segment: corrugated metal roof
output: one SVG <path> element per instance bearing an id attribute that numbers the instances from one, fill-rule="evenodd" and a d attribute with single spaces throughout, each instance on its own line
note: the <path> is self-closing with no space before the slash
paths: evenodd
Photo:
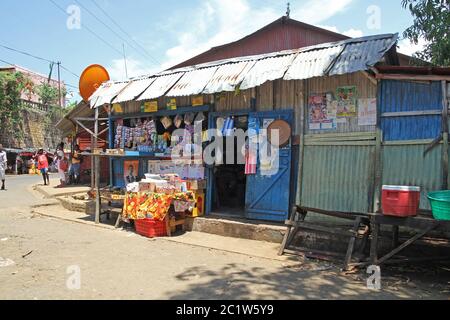
<path id="1" fill-rule="evenodd" d="M 155 80 L 155 78 L 145 78 L 147 79 L 135 80 L 133 81 L 123 90 L 120 93 L 112 102 L 113 103 L 120 103 L 134 100 L 142 94 Z"/>
<path id="2" fill-rule="evenodd" d="M 396 43 L 398 37 L 392 37 L 392 35 L 388 35 L 380 38 L 373 38 L 365 41 L 351 42 L 346 45 L 345 49 L 334 64 L 332 68 L 329 72 L 329 75 L 340 75 L 365 70 L 381 61 L 386 52 Z"/>
<path id="3" fill-rule="evenodd" d="M 156 78 L 152 84 L 146 89 L 138 99 L 138 101 L 156 99 L 162 96 L 182 77 L 184 73 L 170 73 Z"/>
<path id="4" fill-rule="evenodd" d="M 244 77 L 248 72 L 255 65 L 255 61 L 246 61 L 237 63 L 226 64 L 219 67 L 205 88 L 202 93 L 206 94 L 210 94 L 218 92 L 229 91 L 234 91 L 239 83 L 241 83 Z"/>
<path id="5" fill-rule="evenodd" d="M 219 67 L 213 67 L 207 68 L 194 70 L 189 72 L 186 72 L 183 76 L 173 87 L 166 95 L 169 97 L 187 96 L 201 94 L 210 80 L 211 80 L 218 68 Z"/>
<path id="6" fill-rule="evenodd" d="M 93 94 L 89 100 L 90 104 L 92 108 L 96 108 L 101 106 L 105 104 L 110 104 L 115 97 L 127 86 L 129 85 L 129 82 L 107 82 L 102 84 L 100 88 Z"/>
<path id="7" fill-rule="evenodd" d="M 285 80 L 301 80 L 310 78 L 323 76 L 326 75 L 326 72 L 339 55 L 345 48 L 345 45 L 339 45 L 331 47 L 316 50 L 311 50 L 299 53 L 295 59 L 284 77 Z"/>
<path id="8" fill-rule="evenodd" d="M 240 88 L 244 90 L 258 86 L 263 84 L 268 81 L 272 81 L 278 79 L 283 78 L 287 70 L 291 65 L 297 54 L 290 54 L 288 55 L 275 57 L 263 59 L 256 62 L 252 69 L 246 74 Z"/>
<path id="9" fill-rule="evenodd" d="M 243 80 L 242 90 L 257 86 L 267 81 L 280 79 L 291 80 L 298 80 L 324 76 L 352 73 L 365 70 L 381 61 L 384 56 L 395 44 L 398 38 L 398 34 L 388 34 L 347 40 L 339 42 L 329 43 L 301 49 L 285 51 L 255 56 L 250 56 L 218 61 L 195 66 L 166 71 L 147 78 L 157 78 L 138 99 L 139 101 L 158 98 L 164 95 L 172 97 L 196 95 L 201 93 L 210 94 L 225 91 L 233 91 L 239 83 Z M 120 84 L 114 83 L 111 88 L 100 88 L 94 95 L 90 105 L 96 106 L 111 102 L 123 88 Z M 290 64 L 288 56 L 296 56 Z"/>

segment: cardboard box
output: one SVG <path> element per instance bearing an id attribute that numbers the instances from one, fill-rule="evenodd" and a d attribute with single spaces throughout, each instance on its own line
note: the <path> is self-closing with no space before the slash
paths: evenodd
<path id="1" fill-rule="evenodd" d="M 156 185 L 152 183 L 140 182 L 139 183 L 139 192 L 154 192 L 156 188 Z"/>
<path id="2" fill-rule="evenodd" d="M 188 188 L 191 190 L 205 190 L 207 187 L 207 181 L 205 180 L 199 179 L 201 180 L 190 180 L 188 184 Z"/>

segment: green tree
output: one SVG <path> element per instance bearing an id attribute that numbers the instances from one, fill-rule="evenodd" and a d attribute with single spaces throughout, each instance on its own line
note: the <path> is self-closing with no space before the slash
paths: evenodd
<path id="1" fill-rule="evenodd" d="M 403 35 L 415 44 L 418 44 L 420 39 L 424 39 L 427 43 L 423 51 L 415 53 L 415 57 L 430 62 L 435 65 L 442 66 L 446 66 L 450 65 L 450 0 L 402 0 L 402 4 L 405 9 L 409 9 L 414 18 L 414 24 L 406 30 Z"/>
<path id="2" fill-rule="evenodd" d="M 1 134 L 6 136 L 9 140 L 12 137 L 19 139 L 22 135 L 21 127 L 22 115 L 21 113 L 23 109 L 21 101 L 21 94 L 24 89 L 26 84 L 28 81 L 21 72 L 17 72 L 13 73 L 5 72 L 0 74 L 0 112 Z"/>
<path id="3" fill-rule="evenodd" d="M 54 87 L 47 83 L 44 83 L 38 86 L 37 86 L 35 90 L 39 97 L 42 104 L 46 106 L 48 106 L 59 105 L 58 100 L 59 93 L 57 88 Z"/>

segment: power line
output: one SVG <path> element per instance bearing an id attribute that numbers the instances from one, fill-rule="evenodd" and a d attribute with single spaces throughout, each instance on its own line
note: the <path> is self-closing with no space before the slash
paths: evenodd
<path id="1" fill-rule="evenodd" d="M 15 66 L 15 64 L 13 64 L 4 60 L 0 59 L 0 62 L 2 62 L 6 64 L 11 66 Z"/>
<path id="2" fill-rule="evenodd" d="M 62 69 L 71 74 L 75 77 L 79 78 L 81 77 L 69 69 L 65 67 L 61 64 L 60 66 L 61 68 Z"/>
<path id="3" fill-rule="evenodd" d="M 96 33 L 84 24 L 83 25 L 84 29 L 85 29 L 101 41 L 117 53 L 121 56 L 122 56 L 122 53 L 112 45 Z M 69 14 L 60 6 L 53 0 L 49 0 L 50 2 L 66 15 L 69 16 Z"/>
<path id="4" fill-rule="evenodd" d="M 125 42 L 138 53 L 142 55 L 143 54 L 137 50 L 132 44 L 130 44 L 128 40 L 123 37 L 119 34 L 103 21 L 94 13 L 87 8 L 77 0 L 75 0 L 76 3 L 87 12 L 92 16 L 99 22 L 109 30 L 120 39 Z M 154 57 L 147 55 L 146 58 L 148 58 L 152 59 L 155 63 L 159 65 L 160 63 Z"/>
<path id="5" fill-rule="evenodd" d="M 7 46 L 3 45 L 0 44 L 0 47 L 26 56 L 31 57 L 38 60 L 46 62 L 51 64 L 55 64 L 55 62 L 49 59 L 40 57 L 33 54 Z M 79 78 L 79 76 L 74 72 L 67 68 L 62 65 L 61 64 L 61 68 L 76 77 Z"/>
<path id="6" fill-rule="evenodd" d="M 116 21 L 112 16 L 107 13 L 95 0 L 91 0 L 94 5 L 114 24 L 117 28 L 129 38 L 149 57 L 155 61 L 159 64 L 162 64 L 154 57 L 140 44 L 118 23 Z"/>
<path id="7" fill-rule="evenodd" d="M 55 62 L 41 57 L 36 56 L 32 54 L 19 50 L 3 45 L 0 44 L 0 47 L 4 48 L 11 51 L 18 53 L 43 61 L 50 63 L 54 63 Z"/>

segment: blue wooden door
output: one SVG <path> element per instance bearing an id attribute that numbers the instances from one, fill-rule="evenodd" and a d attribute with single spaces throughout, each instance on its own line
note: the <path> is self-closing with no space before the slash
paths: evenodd
<path id="1" fill-rule="evenodd" d="M 287 146 L 279 150 L 279 170 L 275 173 L 271 175 L 266 175 L 262 173 L 260 161 L 258 162 L 256 175 L 247 175 L 246 202 L 246 212 L 247 218 L 251 219 L 273 221 L 284 221 L 288 218 L 290 205 L 291 175 L 292 146 L 290 141 Z M 274 111 L 272 112 L 267 112 L 251 113 L 250 116 L 258 119 L 259 125 L 261 128 L 265 121 L 275 120 L 279 119 L 287 121 L 292 127 L 293 119 L 293 111 Z"/>

